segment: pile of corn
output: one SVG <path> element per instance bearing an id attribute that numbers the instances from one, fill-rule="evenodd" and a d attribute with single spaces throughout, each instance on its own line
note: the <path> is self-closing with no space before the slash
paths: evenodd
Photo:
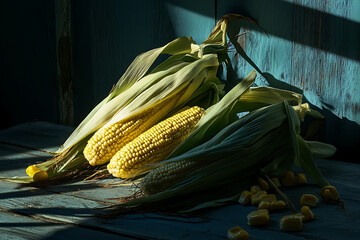
<path id="1" fill-rule="evenodd" d="M 312 212 L 311 208 L 317 207 L 319 203 L 319 198 L 312 194 L 303 193 L 299 200 L 300 212 L 297 212 L 289 201 L 279 200 L 278 201 L 275 193 L 280 191 L 279 188 L 284 187 L 291 187 L 307 185 L 307 176 L 303 173 L 298 173 L 295 178 L 293 171 L 288 171 L 282 176 L 280 182 L 278 177 L 271 178 L 268 182 L 259 176 L 256 184 L 251 186 L 249 190 L 243 190 L 237 202 L 246 207 L 248 205 L 257 206 L 257 210 L 250 212 L 246 217 L 249 226 L 255 227 L 268 225 L 270 222 L 270 213 L 277 212 L 283 212 L 289 209 L 297 213 L 282 216 L 279 220 L 279 230 L 286 232 L 297 232 L 302 230 L 304 223 L 319 218 Z M 320 193 L 320 195 L 325 203 L 333 203 L 337 204 L 341 201 L 338 192 L 334 186 L 323 186 Z M 245 240 L 249 238 L 248 232 L 239 226 L 237 226 L 228 230 L 227 235 L 229 239 Z M 268 195 L 267 191 L 274 191 Z"/>
<path id="2" fill-rule="evenodd" d="M 106 98 L 95 107 L 58 150 L 53 158 L 43 163 L 29 166 L 26 172 L 29 177 L 10 179 L 19 182 L 45 184 L 60 182 L 70 177 L 79 177 L 89 172 L 138 182 L 140 197 L 117 206 L 122 209 L 134 209 L 152 204 L 165 208 L 166 202 L 181 197 L 186 199 L 189 195 L 198 198 L 171 205 L 176 208 L 192 210 L 227 202 L 239 197 L 239 192 L 249 187 L 249 182 L 261 173 L 288 178 L 294 177 L 288 171 L 294 163 L 298 163 L 319 186 L 329 185 L 314 163 L 313 158 L 318 156 L 325 157 L 332 155 L 335 150 L 330 145 L 304 140 L 300 135 L 300 124 L 306 114 L 319 119 L 324 116 L 302 103 L 302 95 L 289 91 L 267 87 L 252 87 L 257 74 L 253 71 L 240 81 L 236 79 L 227 79 L 238 83 L 225 94 L 224 89 L 224 81 L 218 77 L 220 68 L 229 72 L 228 78 L 234 77 L 231 62 L 227 52 L 229 47 L 226 35 L 229 21 L 248 20 L 238 15 L 230 14 L 223 17 L 215 27 L 206 41 L 198 45 L 189 37 L 178 38 L 162 47 L 151 50 L 140 55 L 134 60 Z M 263 182 L 243 192 L 240 199 L 245 206 L 248 201 L 259 207 L 259 212 L 254 212 L 249 215 L 249 223 L 252 225 L 269 221 L 269 212 L 283 208 L 286 204 L 280 200 L 276 201 L 275 195 L 265 193 L 268 189 Z M 153 64 L 160 54 L 170 55 L 167 59 L 150 70 Z M 324 190 L 324 195 L 331 199 L 333 189 Z M 296 176 L 296 183 L 304 182 L 304 175 Z M 195 195 L 210 190 L 211 194 Z M 283 219 L 284 224 L 291 220 Z M 290 184 L 288 180 L 283 185 Z M 273 183 L 279 182 L 274 178 Z"/>

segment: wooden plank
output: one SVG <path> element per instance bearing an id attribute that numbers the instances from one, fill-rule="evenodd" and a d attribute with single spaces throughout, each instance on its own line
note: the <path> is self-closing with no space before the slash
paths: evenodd
<path id="1" fill-rule="evenodd" d="M 74 123 L 73 98 L 72 77 L 72 49 L 71 30 L 70 7 L 70 0 L 55 0 L 56 30 L 57 59 L 57 70 L 59 87 L 60 123 L 66 125 L 72 126 Z"/>
<path id="2" fill-rule="evenodd" d="M 21 239 L 44 239 L 48 236 L 53 234 L 54 232 L 63 230 L 69 227 L 67 226 L 61 225 L 54 223 L 37 220 L 33 218 L 8 212 L 0 211 L 0 239 L 15 239 L 13 240 Z"/>
<path id="3" fill-rule="evenodd" d="M 53 155 L 45 153 L 24 148 L 22 148 L 5 144 L 0 144 L 0 177 L 26 176 L 25 170 L 28 166 L 36 163 L 45 161 Z"/>
<path id="4" fill-rule="evenodd" d="M 0 131 L 0 143 L 11 144 L 28 148 L 34 149 L 38 149 L 48 151 L 56 151 L 60 145 L 64 143 L 67 138 L 73 130 L 73 128 L 65 126 L 47 122 L 26 122 L 7 129 Z"/>
<path id="5" fill-rule="evenodd" d="M 240 36 L 238 41 L 243 47 L 247 55 L 259 68 L 263 74 L 258 76 L 256 84 L 260 86 L 269 86 L 287 89 L 304 94 L 304 101 L 310 103 L 312 107 L 322 112 L 326 117 L 325 125 L 320 134 L 323 141 L 333 144 L 338 148 L 337 157 L 343 159 L 358 155 L 360 143 L 360 113 L 359 109 L 360 97 L 360 86 L 358 82 L 360 75 L 360 55 L 359 46 L 354 42 L 360 42 L 359 23 L 360 2 L 356 0 L 342 1 L 315 1 L 293 0 L 282 1 L 274 0 L 246 0 L 242 1 L 228 0 L 226 1 L 218 1 L 217 14 L 219 18 L 224 14 L 231 12 L 243 14 L 253 18 L 264 30 L 267 34 L 262 33 L 255 29 L 241 28 L 240 33 L 248 32 Z M 254 68 L 241 57 L 231 54 L 234 68 L 240 78 L 245 76 Z"/>
<path id="6" fill-rule="evenodd" d="M 312 210 L 319 217 L 315 221 L 306 223 L 302 232 L 290 234 L 282 233 L 279 229 L 278 222 L 281 216 L 288 214 L 290 212 L 272 213 L 270 224 L 262 228 L 255 228 L 247 226 L 246 215 L 257 208 L 252 206 L 246 207 L 236 204 L 223 207 L 199 211 L 194 215 L 187 215 L 143 213 L 137 213 L 120 216 L 114 219 L 104 219 L 94 218 L 93 214 L 100 212 L 95 208 L 101 208 L 117 202 L 116 197 L 120 196 L 122 188 L 117 187 L 109 188 L 102 187 L 115 180 L 90 181 L 49 187 L 44 189 L 28 188 L 18 188 L 17 184 L 0 182 L 0 208 L 48 221 L 57 222 L 64 224 L 74 224 L 81 227 L 124 237 L 132 237 L 140 239 L 197 239 L 201 238 L 212 239 L 223 239 L 228 229 L 234 226 L 239 225 L 249 232 L 252 239 L 260 239 L 269 238 L 280 239 L 286 237 L 286 239 L 333 239 L 341 237 L 348 239 L 360 234 L 359 226 L 360 212 L 359 204 L 360 194 L 360 188 L 356 183 L 360 176 L 360 165 L 328 160 L 317 160 L 319 167 L 330 183 L 335 185 L 346 205 L 346 211 L 336 206 L 320 202 L 318 207 Z M 32 156 L 34 161 L 46 155 L 35 151 L 22 152 L 23 148 L 6 145 L 0 145 L 0 162 L 22 162 Z M 320 188 L 312 184 L 297 188 L 284 189 L 285 194 L 293 201 L 298 210 L 300 207 L 298 201 L 302 193 L 310 193 L 319 196 Z M 3 168 L 7 164 L 1 164 L 2 174 L 11 174 L 24 169 L 20 166 L 12 170 Z M 59 230 L 60 233 L 68 234 L 70 230 Z M 124 190 L 131 193 L 131 187 Z"/>
<path id="7" fill-rule="evenodd" d="M 83 239 L 99 239 L 103 238 L 110 239 L 135 239 L 126 236 L 90 228 L 74 225 L 64 224 L 37 219 L 32 217 L 9 212 L 3 211 L 0 208 L 0 239 L 23 240 L 52 239 L 72 239 L 76 238 Z"/>

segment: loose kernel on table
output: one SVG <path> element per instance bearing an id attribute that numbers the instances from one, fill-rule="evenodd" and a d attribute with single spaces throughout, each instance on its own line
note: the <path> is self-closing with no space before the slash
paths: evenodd
<path id="1" fill-rule="evenodd" d="M 281 184 L 278 178 L 276 177 L 274 177 L 270 179 L 275 186 L 279 188 L 280 186 L 281 188 Z"/>
<path id="2" fill-rule="evenodd" d="M 251 195 L 251 204 L 255 206 L 259 204 L 262 199 L 263 196 L 267 195 L 266 191 L 260 191 L 256 193 Z"/>
<path id="3" fill-rule="evenodd" d="M 291 187 L 295 185 L 295 177 L 293 172 L 291 171 L 286 171 L 284 175 L 281 180 L 281 185 L 287 187 Z"/>
<path id="4" fill-rule="evenodd" d="M 264 209 L 260 209 L 262 210 L 253 211 L 251 212 L 247 215 L 248 225 L 254 226 L 265 225 L 269 223 L 270 218 L 268 210 Z"/>
<path id="5" fill-rule="evenodd" d="M 263 178 L 259 177 L 258 180 L 258 185 L 260 186 L 261 190 L 267 191 L 268 189 L 269 191 L 269 186 L 268 184 Z"/>
<path id="6" fill-rule="evenodd" d="M 231 240 L 247 240 L 249 236 L 247 232 L 245 230 L 238 226 L 237 226 L 228 230 L 227 235 L 228 239 Z"/>
<path id="7" fill-rule="evenodd" d="M 251 186 L 250 190 L 251 194 L 256 194 L 256 193 L 261 191 L 262 190 L 259 185 L 254 185 L 252 186 Z"/>
<path id="8" fill-rule="evenodd" d="M 319 201 L 319 200 L 315 195 L 309 194 L 303 194 L 301 198 L 300 199 L 300 205 L 303 206 L 316 207 Z"/>
<path id="9" fill-rule="evenodd" d="M 303 216 L 302 221 L 305 222 L 312 220 L 316 217 L 315 216 L 309 207 L 310 206 L 302 206 L 301 209 L 301 213 Z"/>
<path id="10" fill-rule="evenodd" d="M 248 205 L 251 201 L 251 195 L 252 195 L 248 190 L 244 190 L 244 192 L 243 190 L 239 198 L 238 202 L 243 205 Z"/>
<path id="11" fill-rule="evenodd" d="M 269 210 L 270 206 L 270 202 L 266 201 L 261 201 L 258 206 L 258 210 L 265 209 Z"/>
<path id="12" fill-rule="evenodd" d="M 303 185 L 307 183 L 307 178 L 305 174 L 303 173 L 298 173 L 295 179 L 296 186 L 297 185 Z"/>
<path id="13" fill-rule="evenodd" d="M 274 194 L 268 194 L 266 195 L 265 195 L 261 197 L 261 201 L 268 201 L 269 203 L 273 202 L 277 200 L 276 197 L 276 195 Z"/>
<path id="14" fill-rule="evenodd" d="M 339 194 L 334 186 L 324 186 L 321 190 L 321 195 L 322 197 L 325 202 L 336 202 L 340 200 Z"/>
<path id="15" fill-rule="evenodd" d="M 286 215 L 288 216 L 283 216 L 280 220 L 280 230 L 283 231 L 301 231 L 302 229 L 302 220 L 301 216 L 291 215 Z"/>
<path id="16" fill-rule="evenodd" d="M 282 200 L 278 200 L 270 203 L 270 207 L 269 210 L 272 211 L 279 211 L 287 209 L 287 207 L 286 203 Z"/>

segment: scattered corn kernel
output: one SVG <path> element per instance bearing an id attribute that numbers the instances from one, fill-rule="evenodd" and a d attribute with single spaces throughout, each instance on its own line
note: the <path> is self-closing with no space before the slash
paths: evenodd
<path id="1" fill-rule="evenodd" d="M 295 179 L 296 186 L 297 185 L 303 185 L 307 183 L 307 178 L 305 174 L 303 173 L 298 173 Z"/>
<path id="2" fill-rule="evenodd" d="M 35 165 L 30 165 L 32 166 L 27 167 L 26 172 L 27 175 L 31 177 L 33 177 L 33 175 L 37 172 L 41 170 Z"/>
<path id="3" fill-rule="evenodd" d="M 281 182 L 282 186 L 289 187 L 291 187 L 295 185 L 295 177 L 293 172 L 291 171 L 286 171 L 284 175 L 281 180 Z"/>
<path id="4" fill-rule="evenodd" d="M 251 195 L 251 204 L 256 206 L 257 205 L 259 204 L 262 199 L 263 196 L 267 195 L 266 191 L 260 191 L 256 193 Z"/>
<path id="5" fill-rule="evenodd" d="M 47 179 L 48 177 L 48 173 L 45 171 L 41 170 L 35 165 L 31 165 L 26 169 L 26 173 L 31 177 L 32 177 L 34 181 L 42 181 Z"/>
<path id="6" fill-rule="evenodd" d="M 257 192 L 261 191 L 261 189 L 259 185 L 253 185 L 252 187 L 251 185 L 250 191 L 252 194 L 256 194 Z"/>
<path id="7" fill-rule="evenodd" d="M 268 194 L 266 195 L 265 195 L 261 197 L 261 201 L 266 201 L 270 203 L 276 201 L 277 199 L 276 200 L 276 195 L 274 194 Z"/>
<path id="8" fill-rule="evenodd" d="M 281 184 L 278 178 L 276 177 L 274 177 L 270 179 L 274 184 L 275 186 L 279 188 L 280 186 L 281 188 Z"/>
<path id="9" fill-rule="evenodd" d="M 304 217 L 302 219 L 303 222 L 306 222 L 314 219 L 315 217 L 315 216 L 311 210 L 308 206 L 302 206 L 301 211 L 301 213 Z"/>
<path id="10" fill-rule="evenodd" d="M 302 218 L 301 216 L 291 215 L 285 215 L 287 216 L 283 216 L 280 220 L 280 230 L 288 232 L 289 231 L 301 231 L 302 229 Z"/>
<path id="11" fill-rule="evenodd" d="M 228 230 L 227 235 L 228 239 L 233 240 L 247 240 L 249 237 L 248 233 L 245 230 L 238 226 L 235 227 Z"/>
<path id="12" fill-rule="evenodd" d="M 316 207 L 319 201 L 319 199 L 315 196 L 311 194 L 303 194 L 301 198 L 300 199 L 300 205 L 303 206 Z"/>
<path id="13" fill-rule="evenodd" d="M 264 225 L 268 223 L 270 219 L 269 213 L 267 209 L 263 209 L 259 210 L 250 212 L 247 216 L 248 224 L 249 225 L 253 226 Z"/>
<path id="14" fill-rule="evenodd" d="M 258 210 L 265 209 L 269 210 L 270 206 L 270 202 L 266 201 L 261 201 L 258 206 Z"/>
<path id="15" fill-rule="evenodd" d="M 321 195 L 322 197 L 325 202 L 336 202 L 340 200 L 339 195 L 335 187 L 333 186 L 324 186 L 321 190 Z"/>
<path id="16" fill-rule="evenodd" d="M 268 184 L 263 178 L 259 177 L 258 180 L 258 185 L 260 186 L 261 190 L 267 191 L 268 189 L 269 191 L 269 186 Z"/>
<path id="17" fill-rule="evenodd" d="M 39 171 L 37 172 L 33 175 L 33 179 L 35 182 L 39 181 L 43 181 L 47 179 L 48 177 L 48 173 L 45 171 Z"/>
<path id="18" fill-rule="evenodd" d="M 244 192 L 243 190 L 238 201 L 240 204 L 244 205 L 248 205 L 251 201 L 251 195 L 252 195 L 248 190 L 244 190 Z"/>
<path id="19" fill-rule="evenodd" d="M 269 210 L 272 211 L 278 211 L 286 209 L 287 207 L 286 203 L 282 200 L 278 200 L 270 203 L 270 207 Z"/>

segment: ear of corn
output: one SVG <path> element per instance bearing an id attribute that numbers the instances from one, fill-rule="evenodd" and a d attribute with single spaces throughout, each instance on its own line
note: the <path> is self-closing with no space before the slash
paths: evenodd
<path id="1" fill-rule="evenodd" d="M 144 132 L 156 123 L 167 114 L 175 106 L 183 91 L 181 91 L 175 95 L 129 117 L 100 129 L 94 134 L 88 142 L 84 150 L 84 155 L 91 165 L 99 165 L 107 163 L 115 154 L 118 151 L 126 144 L 130 142 L 142 133 Z"/>
<path id="2" fill-rule="evenodd" d="M 154 126 L 127 144 L 113 156 L 108 166 L 108 171 L 115 177 L 127 178 L 132 177 L 141 170 L 144 166 L 162 161 L 179 144 L 187 137 L 203 115 L 203 110 L 199 107 L 195 106 L 171 117 Z"/>

